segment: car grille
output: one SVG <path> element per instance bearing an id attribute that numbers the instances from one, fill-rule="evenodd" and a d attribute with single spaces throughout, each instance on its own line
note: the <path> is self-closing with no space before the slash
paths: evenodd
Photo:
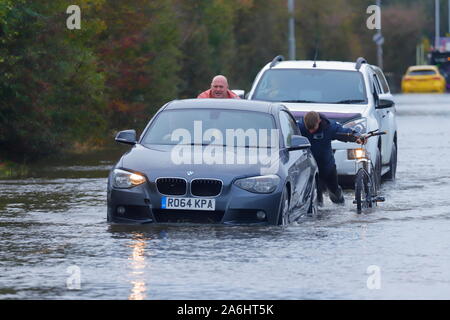
<path id="1" fill-rule="evenodd" d="M 187 186 L 186 180 L 178 178 L 161 178 L 157 179 L 156 184 L 158 190 L 161 194 L 168 195 L 182 195 L 186 194 L 186 190 Z"/>
<path id="2" fill-rule="evenodd" d="M 196 179 L 191 182 L 191 194 L 195 196 L 216 196 L 220 194 L 222 187 L 222 183 L 220 180 L 204 179 Z"/>
<path id="3" fill-rule="evenodd" d="M 220 223 L 224 215 L 224 211 L 208 211 L 180 210 L 154 209 L 153 210 L 153 214 L 155 218 L 157 223 L 216 223 Z"/>

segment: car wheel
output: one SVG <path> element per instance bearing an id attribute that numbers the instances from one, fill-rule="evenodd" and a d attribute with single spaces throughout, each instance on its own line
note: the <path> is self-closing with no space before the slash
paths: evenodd
<path id="1" fill-rule="evenodd" d="M 386 173 L 385 178 L 389 180 L 394 181 L 396 176 L 397 162 L 397 147 L 395 143 L 393 143 L 390 160 L 389 165 L 389 171 Z"/>
<path id="2" fill-rule="evenodd" d="M 281 197 L 279 213 L 278 224 L 279 225 L 283 226 L 287 226 L 289 223 L 289 203 L 288 190 L 286 186 Z"/>
<path id="3" fill-rule="evenodd" d="M 308 216 L 309 216 L 313 217 L 317 215 L 318 209 L 318 195 L 317 182 L 315 177 L 312 185 L 311 194 L 310 204 L 307 212 Z"/>

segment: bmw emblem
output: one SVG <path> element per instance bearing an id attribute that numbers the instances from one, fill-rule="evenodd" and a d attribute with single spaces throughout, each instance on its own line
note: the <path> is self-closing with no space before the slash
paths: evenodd
<path id="1" fill-rule="evenodd" d="M 188 176 L 190 176 L 194 174 L 194 172 L 192 171 L 188 171 L 186 172 Z"/>

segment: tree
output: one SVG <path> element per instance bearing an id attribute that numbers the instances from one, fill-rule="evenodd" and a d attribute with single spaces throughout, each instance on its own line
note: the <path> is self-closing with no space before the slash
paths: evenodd
<path id="1" fill-rule="evenodd" d="M 119 0 L 112 0 L 99 12 L 101 18 L 105 21 L 106 27 L 98 40 L 97 51 L 101 61 L 102 69 L 106 76 L 107 91 L 109 95 L 108 114 L 110 128 L 122 128 L 129 125 L 143 126 L 156 111 L 166 102 L 175 98 L 177 94 L 178 79 L 177 74 L 179 67 L 178 59 L 180 53 L 177 46 L 179 39 L 177 27 L 174 23 L 175 19 L 171 9 L 172 1 L 168 0 L 153 1 L 141 0 L 133 1 L 132 3 Z"/>
<path id="2" fill-rule="evenodd" d="M 222 74 L 230 78 L 232 71 L 235 67 L 233 64 L 237 50 L 235 42 L 234 24 L 237 7 L 235 0 L 176 0 L 176 10 L 181 36 L 180 49 L 183 54 L 181 63 L 182 67 L 179 73 L 181 84 L 179 94 L 181 98 L 190 98 L 195 97 L 202 91 L 208 88 L 214 75 Z"/>
<path id="3" fill-rule="evenodd" d="M 406 6 L 398 3 L 387 8 L 383 12 L 383 27 L 385 31 L 384 56 L 384 69 L 393 75 L 394 86 L 396 86 L 401 82 L 401 77 L 408 67 L 416 64 L 416 47 L 423 37 L 426 25 L 426 18 L 422 13 L 424 8 L 419 4 Z"/>
<path id="4" fill-rule="evenodd" d="M 260 0 L 256 1 L 241 1 L 238 7 L 237 16 L 234 28 L 237 48 L 234 55 L 233 62 L 232 79 L 235 79 L 237 87 L 249 90 L 252 83 L 259 70 L 276 56 L 281 54 L 287 57 L 287 43 L 288 15 L 286 2 L 281 2 L 277 0 Z"/>
<path id="5" fill-rule="evenodd" d="M 84 31 L 77 33 L 67 30 L 65 25 L 66 17 L 65 13 L 66 1 L 59 0 L 44 2 L 25 0 L 12 1 L 0 0 L 1 47 L 0 52 L 0 96 L 2 102 L 0 106 L 0 146 L 3 153 L 8 154 L 11 158 L 23 160 L 47 154 L 68 146 L 74 141 L 83 141 L 92 137 L 96 132 L 100 132 L 104 122 L 101 115 L 104 98 L 103 93 L 103 76 L 98 70 L 96 57 L 88 45 L 89 39 L 98 29 L 97 21 L 85 25 Z M 79 2 L 87 16 L 102 2 L 84 0 Z"/>

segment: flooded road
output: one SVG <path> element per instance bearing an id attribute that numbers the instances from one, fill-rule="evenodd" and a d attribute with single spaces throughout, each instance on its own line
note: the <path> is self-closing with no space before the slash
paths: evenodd
<path id="1" fill-rule="evenodd" d="M 346 205 L 342 207 L 327 201 L 318 218 L 307 218 L 287 228 L 198 225 L 172 225 L 114 226 L 106 223 L 106 179 L 109 169 L 119 157 L 120 152 L 48 163 L 32 171 L 31 177 L 17 180 L 0 180 L 0 299 L 450 299 L 450 95 L 400 95 L 395 97 L 397 103 L 399 152 L 397 181 L 383 183 L 382 194 L 387 200 L 368 214 L 357 215 L 351 202 L 352 192 L 346 191 Z"/>

